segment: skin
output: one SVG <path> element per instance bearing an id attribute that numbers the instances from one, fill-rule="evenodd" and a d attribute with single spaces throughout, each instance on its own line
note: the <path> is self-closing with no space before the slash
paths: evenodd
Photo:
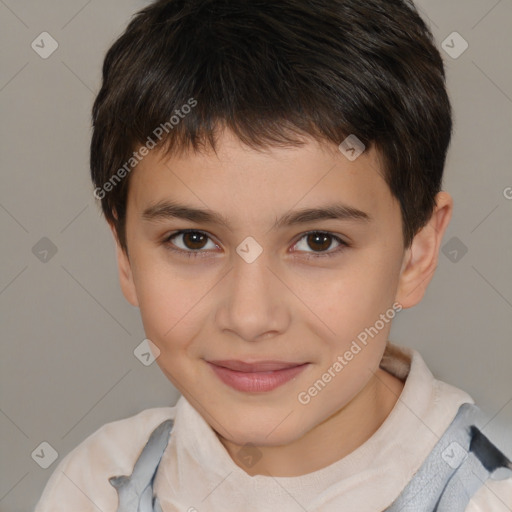
<path id="1" fill-rule="evenodd" d="M 359 447 L 377 430 L 395 406 L 404 383 L 379 367 L 391 326 L 390 321 L 307 405 L 298 402 L 297 395 L 311 387 L 361 333 L 397 302 L 405 309 L 419 303 L 436 267 L 440 244 L 453 210 L 453 199 L 445 192 L 438 193 L 435 212 L 407 250 L 403 245 L 400 208 L 379 172 L 379 154 L 372 148 L 351 162 L 336 147 L 307 138 L 305 146 L 255 150 L 243 145 L 229 130 L 220 133 L 218 149 L 165 157 L 154 149 L 130 175 L 126 228 L 128 256 L 120 247 L 115 234 L 120 281 L 125 298 L 140 310 L 146 335 L 161 351 L 157 361 L 162 371 L 210 425 L 234 462 L 249 475 L 298 476 L 326 467 Z M 234 390 L 217 378 L 205 359 L 276 360 L 311 363 L 297 377 L 270 392 L 247 393 Z M 340 202 L 370 214 L 372 222 L 330 219 L 271 229 L 277 217 L 297 209 L 319 207 Z M 143 210 L 161 200 L 171 200 L 224 214 L 232 227 L 172 218 L 149 221 L 142 218 Z M 254 262 L 248 264 L 235 250 L 248 235 L 254 238 L 264 250 Z M 344 248 L 333 238 L 310 244 L 304 233 L 311 230 L 329 232 L 350 244 Z M 198 229 L 208 236 L 194 240 L 180 234 L 166 244 L 165 238 L 182 229 Z M 245 449 L 261 458 L 249 467 L 237 452 L 248 443 Z M 189 258 L 168 249 L 174 245 L 175 249 L 202 251 L 202 256 Z M 307 259 L 308 255 L 330 253 L 334 256 Z"/>

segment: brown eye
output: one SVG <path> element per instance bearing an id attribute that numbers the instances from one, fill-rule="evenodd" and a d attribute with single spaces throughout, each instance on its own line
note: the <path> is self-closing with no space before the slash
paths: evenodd
<path id="1" fill-rule="evenodd" d="M 331 245 L 332 241 L 332 236 L 324 233 L 312 233 L 307 236 L 307 240 L 308 246 L 317 251 L 324 251 L 328 250 Z"/>
<path id="2" fill-rule="evenodd" d="M 183 240 L 184 244 L 187 248 L 193 250 L 203 249 L 208 238 L 204 233 L 198 232 L 188 232 L 183 234 Z"/>
<path id="3" fill-rule="evenodd" d="M 300 240 L 294 246 L 298 252 L 304 252 L 306 258 L 312 258 L 333 256 L 342 251 L 350 245 L 337 236 L 327 232 L 313 231 L 304 234 Z M 331 250 L 329 250 L 334 242 L 338 245 Z"/>
<path id="4" fill-rule="evenodd" d="M 169 249 L 190 257 L 193 256 L 206 256 L 209 251 L 205 249 L 216 249 L 217 247 L 205 232 L 193 230 L 182 230 L 167 237 L 163 242 L 164 246 Z M 211 247 L 206 247 L 210 243 Z"/>

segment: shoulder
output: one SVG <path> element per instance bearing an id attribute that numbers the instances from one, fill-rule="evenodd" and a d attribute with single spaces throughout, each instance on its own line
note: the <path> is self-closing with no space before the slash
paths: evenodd
<path id="1" fill-rule="evenodd" d="M 488 479 L 476 493 L 469 502 L 465 512 L 510 512 L 512 509 L 512 478 L 508 478 L 504 480 L 496 480 Z"/>
<path id="2" fill-rule="evenodd" d="M 47 483 L 34 512 L 63 512 L 71 509 L 85 512 L 101 510 L 105 512 L 117 509 L 117 492 L 107 479 L 111 476 L 131 474 L 135 462 L 153 430 L 166 419 L 174 419 L 177 406 L 146 409 L 133 416 L 105 424 L 89 436 L 64 457 L 57 466 Z"/>

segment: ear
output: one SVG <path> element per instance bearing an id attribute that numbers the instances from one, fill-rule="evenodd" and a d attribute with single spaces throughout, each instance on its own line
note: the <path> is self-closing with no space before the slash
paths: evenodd
<path id="1" fill-rule="evenodd" d="M 117 234 L 113 225 L 110 225 L 111 230 L 113 235 L 116 247 L 116 255 L 117 259 L 120 284 L 123 294 L 127 301 L 132 305 L 137 307 L 139 306 L 130 262 L 127 254 L 121 246 Z"/>
<path id="2" fill-rule="evenodd" d="M 410 247 L 405 252 L 397 290 L 396 300 L 405 308 L 413 307 L 420 302 L 424 295 L 427 287 L 431 280 L 438 263 L 439 250 L 441 242 L 452 215 L 453 209 L 453 198 L 447 193 L 443 191 L 436 194 L 436 207 L 429 221 L 415 236 Z"/>

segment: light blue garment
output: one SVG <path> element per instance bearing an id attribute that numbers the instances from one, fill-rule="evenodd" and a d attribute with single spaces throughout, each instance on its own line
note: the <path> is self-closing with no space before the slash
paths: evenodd
<path id="1" fill-rule="evenodd" d="M 141 454 L 136 462 L 131 476 L 116 476 L 109 478 L 109 482 L 116 488 L 119 498 L 119 504 L 117 512 L 162 512 L 158 499 L 153 496 L 153 482 L 162 456 L 168 443 L 170 433 L 174 423 L 173 419 L 169 419 L 160 424 L 152 433 Z"/>
<path id="2" fill-rule="evenodd" d="M 474 404 L 463 404 L 452 422 L 418 471 L 399 496 L 385 512 L 464 512 L 471 498 L 489 477 L 500 479 L 512 477 L 512 463 L 480 431 L 473 423 L 481 411 Z M 131 476 L 116 476 L 109 478 L 109 482 L 116 488 L 119 498 L 118 512 L 162 512 L 158 499 L 154 494 L 153 483 L 163 453 L 168 443 L 174 421 L 170 419 L 163 422 L 154 430 L 136 462 Z"/>
<path id="3" fill-rule="evenodd" d="M 476 405 L 467 403 L 461 405 L 456 416 L 427 458 L 400 495 L 385 512 L 464 512 L 471 498 L 490 476 L 498 480 L 512 477 L 512 464 L 496 446 L 487 439 L 472 422 L 482 413 Z"/>

